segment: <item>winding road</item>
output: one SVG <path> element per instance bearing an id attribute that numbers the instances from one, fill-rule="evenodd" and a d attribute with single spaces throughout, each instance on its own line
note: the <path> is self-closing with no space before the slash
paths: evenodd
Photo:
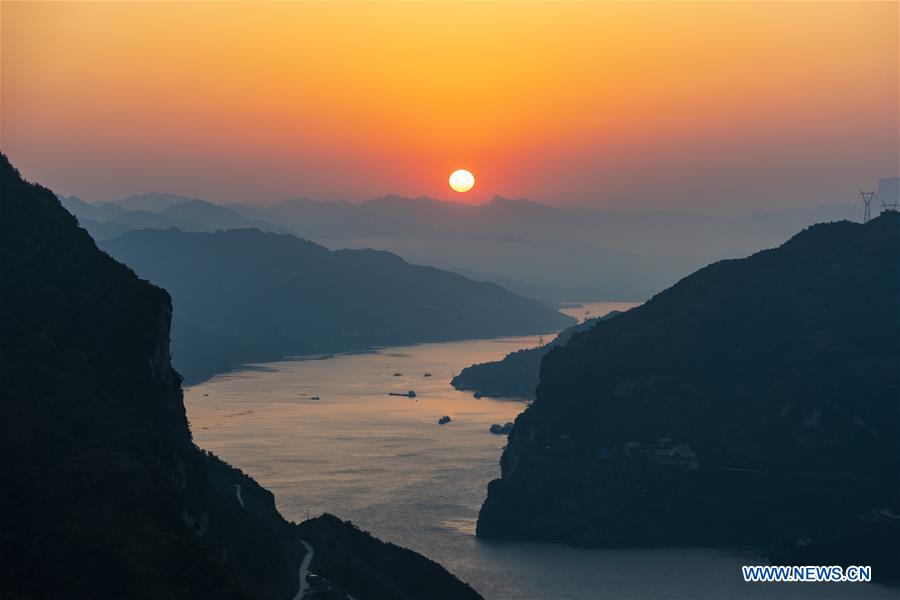
<path id="1" fill-rule="evenodd" d="M 309 567 L 314 553 L 312 546 L 305 541 L 300 540 L 306 551 L 306 553 L 301 563 L 299 570 L 299 589 L 293 600 L 301 600 L 305 596 L 308 589 L 307 576 L 309 571 Z"/>
<path id="2" fill-rule="evenodd" d="M 300 540 L 306 551 L 304 558 L 302 560 L 299 570 L 299 590 L 292 600 L 302 600 L 308 589 L 307 576 L 309 572 L 309 567 L 311 563 L 314 553 L 313 547 L 304 540 Z M 242 484 L 234 484 L 236 498 L 242 508 L 244 507 L 244 501 L 242 495 Z"/>

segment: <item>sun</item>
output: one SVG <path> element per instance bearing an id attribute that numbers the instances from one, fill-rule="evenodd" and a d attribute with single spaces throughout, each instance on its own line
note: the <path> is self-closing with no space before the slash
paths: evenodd
<path id="1" fill-rule="evenodd" d="M 459 169 L 450 174 L 449 181 L 449 185 L 454 191 L 462 193 L 467 192 L 474 186 L 475 180 L 474 176 L 470 171 L 463 169 Z"/>

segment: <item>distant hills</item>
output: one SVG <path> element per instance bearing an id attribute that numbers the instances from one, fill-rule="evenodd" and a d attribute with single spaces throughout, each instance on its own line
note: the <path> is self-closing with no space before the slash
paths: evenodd
<path id="1" fill-rule="evenodd" d="M 878 578 L 900 577 L 900 279 L 900 213 L 888 212 L 866 224 L 842 222 L 811 226 L 777 248 L 739 260 L 722 260 L 690 275 L 646 303 L 573 336 L 570 341 L 551 350 L 542 361 L 535 402 L 517 419 L 501 461 L 502 477 L 491 483 L 477 523 L 479 536 L 562 542 L 592 546 L 779 545 L 774 555 L 790 564 L 871 564 Z"/>
<path id="2" fill-rule="evenodd" d="M 696 269 L 721 258 L 740 257 L 778 243 L 803 227 L 819 222 L 861 218 L 861 207 L 851 204 L 757 212 L 740 216 L 695 215 L 672 213 L 646 213 L 626 214 L 556 208 L 523 199 L 515 200 L 499 197 L 477 206 L 418 197 L 385 196 L 357 204 L 296 199 L 271 204 L 237 203 L 225 206 L 169 194 L 146 194 L 100 203 L 86 203 L 70 196 L 61 200 L 97 240 L 111 239 L 130 229 L 177 227 L 188 232 L 251 227 L 266 231 L 295 234 L 332 248 L 374 248 L 390 251 L 411 262 L 457 271 L 471 278 L 498 283 L 517 293 L 549 302 L 604 300 L 642 301 Z M 885 196 L 889 193 L 889 179 L 883 185 Z"/>
<path id="3" fill-rule="evenodd" d="M 243 473 L 194 446 L 183 403 L 180 377 L 170 364 L 169 330 L 172 305 L 167 292 L 140 279 L 128 268 L 101 251 L 48 189 L 23 181 L 4 156 L 0 155 L 0 348 L 0 409 L 0 450 L 5 462 L 0 474 L 0 533 L 6 551 L 0 573 L 0 597 L 27 599 L 70 597 L 103 600 L 142 598 L 154 600 L 215 598 L 228 599 L 293 598 L 299 593 L 302 560 L 312 558 L 315 571 L 325 580 L 316 598 L 335 600 L 351 597 L 383 599 L 456 598 L 478 600 L 479 595 L 435 563 L 411 551 L 381 542 L 349 523 L 327 515 L 294 526 L 278 515 L 273 495 Z M 309 556 L 303 542 L 311 545 L 315 556 Z"/>
<path id="4" fill-rule="evenodd" d="M 287 232 L 287 229 L 262 220 L 245 218 L 230 208 L 197 199 L 187 198 L 170 194 L 158 194 L 152 193 L 132 196 L 116 201 L 97 203 L 88 203 L 74 196 L 59 196 L 61 204 L 79 219 L 79 223 L 98 241 L 110 239 L 128 231 L 144 229 L 166 229 L 174 227 L 185 231 L 210 232 L 220 229 L 257 228 L 264 231 Z"/>
<path id="5" fill-rule="evenodd" d="M 103 249 L 135 270 L 141 276 L 171 292 L 175 308 L 172 337 L 175 364 L 190 382 L 247 362 L 259 362 L 293 355 L 326 353 L 419 342 L 553 332 L 569 326 L 574 320 L 535 300 L 525 299 L 492 283 L 473 281 L 455 273 L 410 264 L 390 253 L 371 250 L 332 250 L 294 236 L 246 229 L 199 233 L 171 229 L 133 231 L 100 243 Z"/>

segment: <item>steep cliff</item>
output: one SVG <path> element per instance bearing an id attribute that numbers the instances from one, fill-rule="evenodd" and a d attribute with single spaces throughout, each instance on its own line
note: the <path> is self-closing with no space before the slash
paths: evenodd
<path id="1" fill-rule="evenodd" d="M 171 368 L 168 345 L 172 308 L 167 292 L 138 279 L 131 271 L 100 251 L 48 189 L 22 181 L 4 156 L 0 162 L 0 194 L 3 216 L 0 234 L 0 332 L 0 387 L 3 391 L 2 480 L 3 547 L 15 549 L 3 562 L 3 589 L 23 597 L 58 597 L 61 593 L 94 598 L 157 597 L 225 597 L 286 598 L 298 588 L 297 566 L 304 552 L 289 524 L 280 519 L 265 523 L 239 506 L 231 492 L 218 490 L 208 480 L 208 464 L 216 460 L 199 452 L 192 443 L 181 395 L 179 375 Z M 277 516 L 270 497 L 267 510 Z"/>
<path id="2" fill-rule="evenodd" d="M 169 328 L 172 306 L 167 292 L 137 278 L 132 271 L 102 252 L 48 189 L 23 181 L 4 155 L 0 154 L 0 410 L 0 452 L 5 461 L 0 472 L 0 528 L 4 559 L 0 564 L 0 596 L 7 598 L 292 598 L 300 587 L 300 564 L 307 553 L 294 525 L 283 520 L 275 508 L 274 497 L 248 477 L 193 445 L 183 404 L 180 378 L 169 362 Z M 443 577 L 424 592 L 470 589 L 441 569 Z"/>
<path id="3" fill-rule="evenodd" d="M 898 514 L 900 431 L 900 214 L 887 213 L 865 225 L 843 222 L 811 226 L 780 247 L 739 260 L 722 261 L 694 273 L 641 306 L 597 325 L 550 352 L 542 362 L 536 400 L 517 420 L 501 462 L 502 478 L 492 482 L 477 525 L 480 536 L 549 540 L 588 545 L 656 545 L 770 543 L 798 538 L 863 513 Z"/>

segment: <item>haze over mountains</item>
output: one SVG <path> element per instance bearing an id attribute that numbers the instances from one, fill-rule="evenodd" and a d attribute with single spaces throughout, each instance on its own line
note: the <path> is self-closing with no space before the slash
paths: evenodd
<path id="1" fill-rule="evenodd" d="M 144 229 L 165 229 L 173 227 L 186 231 L 197 231 L 210 232 L 218 229 L 255 228 L 265 231 L 287 232 L 288 230 L 262 220 L 247 219 L 229 208 L 197 199 L 193 199 L 169 194 L 143 194 L 128 197 L 114 202 L 88 203 L 74 196 L 59 196 L 61 203 L 73 214 L 77 216 L 81 225 L 97 240 L 110 239 L 128 231 Z"/>
<path id="2" fill-rule="evenodd" d="M 241 229 L 204 233 L 149 229 L 129 232 L 99 245 L 143 277 L 171 292 L 175 306 L 172 338 L 175 364 L 190 382 L 244 363 L 274 360 L 290 355 L 305 355 L 366 349 L 374 346 L 549 332 L 561 329 L 575 321 L 538 301 L 521 297 L 493 283 L 472 281 L 456 273 L 410 264 L 390 253 L 372 250 L 332 250 L 292 235 Z"/>
<path id="3" fill-rule="evenodd" d="M 143 194 L 109 202 L 88 203 L 72 196 L 60 199 L 97 240 L 111 239 L 131 229 L 176 227 L 188 232 L 249 227 L 276 232 L 291 232 L 331 248 L 372 248 L 390 251 L 413 263 L 454 270 L 472 278 L 493 281 L 517 293 L 549 302 L 604 300 L 642 301 L 694 270 L 721 258 L 742 256 L 777 243 L 803 227 L 818 222 L 861 218 L 861 207 L 852 203 L 760 212 L 739 216 L 646 213 L 626 214 L 556 208 L 525 200 L 513 200 L 497 197 L 482 206 L 428 199 L 387 196 L 356 204 L 295 199 L 266 205 L 250 203 L 222 205 L 166 194 Z M 890 197 L 895 179 L 882 180 L 883 197 Z"/>

